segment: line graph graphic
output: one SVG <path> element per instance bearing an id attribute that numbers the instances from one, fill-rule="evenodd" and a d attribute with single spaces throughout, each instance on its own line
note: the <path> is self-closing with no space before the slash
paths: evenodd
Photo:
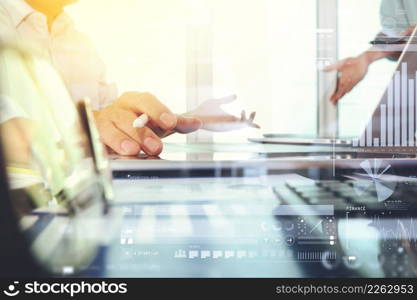
<path id="1" fill-rule="evenodd" d="M 386 219 L 379 216 L 375 216 L 372 221 L 371 225 L 379 230 L 381 239 L 388 240 L 405 240 L 413 243 L 417 243 L 417 223 L 414 218 L 404 219 Z"/>

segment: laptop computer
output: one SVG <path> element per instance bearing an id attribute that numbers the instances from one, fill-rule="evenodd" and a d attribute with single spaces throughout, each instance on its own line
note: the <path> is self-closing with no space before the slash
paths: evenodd
<path id="1" fill-rule="evenodd" d="M 416 144 L 415 133 L 417 129 L 416 118 L 416 86 L 417 54 L 413 46 L 416 44 L 415 38 L 408 39 L 408 41 L 398 61 L 397 66 L 390 82 L 370 119 L 360 135 L 358 137 L 322 138 L 315 136 L 292 135 L 278 134 L 264 134 L 264 138 L 250 138 L 249 141 L 257 143 L 280 144 L 334 146 L 339 147 L 362 148 L 374 148 L 383 149 L 392 148 L 412 151 Z M 416 37 L 416 28 L 411 36 Z"/>
<path id="2" fill-rule="evenodd" d="M 105 189 L 107 160 L 99 155 L 101 151 L 87 105 L 81 104 L 77 113 L 57 75 L 46 63 L 32 59 L 30 55 L 14 49 L 0 47 L 0 63 L 7 63 L 7 68 L 0 68 L 0 138 L 0 239 L 0 277 L 67 276 L 146 277 L 268 277 L 375 276 L 407 276 L 412 256 L 398 244 L 404 239 L 403 235 L 382 239 L 377 236 L 363 212 L 377 214 L 391 212 L 388 216 L 375 219 L 377 229 L 391 232 L 392 223 L 401 224 L 410 232 L 416 233 L 415 224 L 407 221 L 415 210 L 414 196 L 417 192 L 417 185 L 403 184 L 396 199 L 385 198 L 394 196 L 394 186 L 380 177 L 380 171 L 364 185 L 358 182 L 314 181 L 297 176 L 255 176 L 250 172 L 242 174 L 219 172 L 205 178 L 178 170 L 165 179 L 161 178 L 161 169 L 155 168 L 154 176 L 144 176 L 131 180 L 120 180 L 114 185 L 125 194 L 113 201 L 108 200 L 110 190 Z M 394 255 L 380 251 L 381 241 L 385 248 L 394 249 L 397 261 L 404 258 L 403 271 L 394 274 L 379 270 L 378 251 L 385 255 L 384 262 L 391 261 Z M 106 214 L 106 204 L 110 205 L 110 212 L 121 212 L 120 224 L 113 226 Z M 398 264 L 386 266 L 389 272 L 397 271 Z M 363 235 L 350 236 L 349 227 Z M 368 262 L 377 264 L 378 272 L 371 266 Z M 105 243 L 102 238 L 112 239 Z M 256 163 L 252 169 L 261 167 Z M 53 95 L 60 97 L 58 102 Z"/>

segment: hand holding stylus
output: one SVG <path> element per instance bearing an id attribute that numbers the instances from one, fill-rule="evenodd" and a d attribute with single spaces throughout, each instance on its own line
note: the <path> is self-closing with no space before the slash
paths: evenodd
<path id="1" fill-rule="evenodd" d="M 129 92 L 124 94 L 110 105 L 100 110 L 94 111 L 94 116 L 101 139 L 105 145 L 115 152 L 122 155 L 136 155 L 142 151 L 149 155 L 157 155 L 161 153 L 163 146 L 161 139 L 168 132 L 173 132 L 186 133 L 197 130 L 202 126 L 201 121 L 195 118 L 175 115 L 154 96 L 148 93 Z M 139 115 L 141 120 L 136 121 Z"/>

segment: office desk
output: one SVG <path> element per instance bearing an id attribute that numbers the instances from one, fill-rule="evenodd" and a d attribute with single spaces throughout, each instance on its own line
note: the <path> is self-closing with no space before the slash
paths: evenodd
<path id="1" fill-rule="evenodd" d="M 400 216 L 391 216 L 388 208 L 386 214 L 354 216 L 348 213 L 343 216 L 324 213 L 324 215 L 293 214 L 283 215 L 275 212 L 280 203 L 273 193 L 272 187 L 287 179 L 278 175 L 260 178 L 223 178 L 173 179 L 121 181 L 115 182 L 119 202 L 113 208 L 123 215 L 119 233 L 110 244 L 105 261 L 105 276 L 160 277 L 304 277 L 329 276 L 333 277 L 348 276 L 380 277 L 415 276 L 415 265 L 417 225 L 414 212 L 407 212 Z"/>
<path id="2" fill-rule="evenodd" d="M 404 277 L 417 275 L 417 227 L 415 211 L 404 211 L 396 215 L 390 207 L 381 213 L 375 214 L 365 212 L 336 214 L 329 212 L 310 214 L 303 210 L 291 213 L 276 212 L 282 203 L 276 196 L 273 188 L 286 182 L 302 182 L 308 184 L 317 179 L 342 178 L 346 175 L 362 172 L 361 163 L 365 160 L 357 158 L 334 160 L 328 158 L 326 152 L 323 159 L 311 159 L 306 152 L 305 159 L 266 159 L 213 161 L 180 161 L 145 160 L 139 169 L 132 167 L 127 173 L 114 181 L 116 199 L 112 206 L 114 214 L 121 216 L 116 233 L 105 246 L 101 266 L 104 276 L 159 277 L 369 277 Z M 388 159 L 392 167 L 386 175 L 396 179 L 413 176 L 416 165 L 414 159 Z"/>
<path id="3" fill-rule="evenodd" d="M 405 173 L 409 176 L 413 175 L 413 163 L 417 154 L 404 152 L 394 153 L 388 150 L 380 151 L 369 149 L 336 148 L 319 146 L 298 146 L 245 143 L 237 144 L 190 144 L 178 143 L 176 144 L 166 144 L 163 152 L 160 157 L 148 157 L 144 155 L 136 157 L 111 156 L 111 167 L 115 178 L 138 178 L 150 176 L 159 177 L 168 177 L 177 176 L 184 177 L 207 176 L 217 177 L 222 176 L 258 176 L 266 174 L 283 174 L 290 173 L 294 170 L 308 177 L 318 179 L 333 179 L 346 170 L 362 170 L 361 163 L 366 160 L 381 159 L 390 164 L 392 169 L 401 173 Z"/>

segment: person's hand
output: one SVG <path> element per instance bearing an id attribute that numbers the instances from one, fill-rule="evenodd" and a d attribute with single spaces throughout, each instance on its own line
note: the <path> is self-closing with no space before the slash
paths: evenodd
<path id="1" fill-rule="evenodd" d="M 191 116 L 181 115 L 177 115 L 179 114 L 176 115 L 177 119 L 177 124 L 175 128 L 171 130 L 165 130 L 156 125 L 151 122 L 147 126 L 161 138 L 163 138 L 175 133 L 187 134 L 198 130 L 203 127 L 202 126 L 202 121 L 197 118 Z"/>
<path id="2" fill-rule="evenodd" d="M 246 116 L 246 112 L 242 110 L 241 116 L 237 117 L 229 114 L 220 107 L 225 104 L 228 104 L 236 100 L 236 95 L 231 96 L 226 97 L 219 99 L 213 99 L 207 100 L 200 105 L 194 110 L 185 114 L 185 116 L 189 116 L 201 120 L 202 124 L 202 129 L 211 131 L 220 132 L 242 129 L 248 127 L 259 128 L 261 127 L 253 122 L 257 113 L 252 112 L 249 117 Z"/>
<path id="3" fill-rule="evenodd" d="M 369 62 L 364 55 L 353 58 L 347 58 L 337 62 L 336 63 L 325 68 L 322 70 L 325 72 L 337 71 L 339 77 L 337 86 L 335 91 L 331 97 L 330 100 L 334 105 L 347 93 L 351 91 L 365 76 L 368 70 Z"/>
<path id="4" fill-rule="evenodd" d="M 160 137 L 164 136 L 167 132 L 174 132 L 187 133 L 201 128 L 201 121 L 197 119 L 189 117 L 178 116 L 174 114 L 153 95 L 146 93 L 129 92 L 124 94 L 112 104 L 101 110 L 94 112 L 95 121 L 102 141 L 105 145 L 118 154 L 125 155 L 137 155 L 141 150 L 149 155 L 159 155 L 162 151 L 163 146 Z M 140 115 L 145 113 L 147 114 L 150 120 L 146 127 L 138 129 L 133 127 L 133 121 Z"/>
<path id="5" fill-rule="evenodd" d="M 399 38 L 410 37 L 412 34 L 416 26 L 417 25 L 412 25 L 410 26 L 405 30 L 401 33 L 400 34 Z"/>

